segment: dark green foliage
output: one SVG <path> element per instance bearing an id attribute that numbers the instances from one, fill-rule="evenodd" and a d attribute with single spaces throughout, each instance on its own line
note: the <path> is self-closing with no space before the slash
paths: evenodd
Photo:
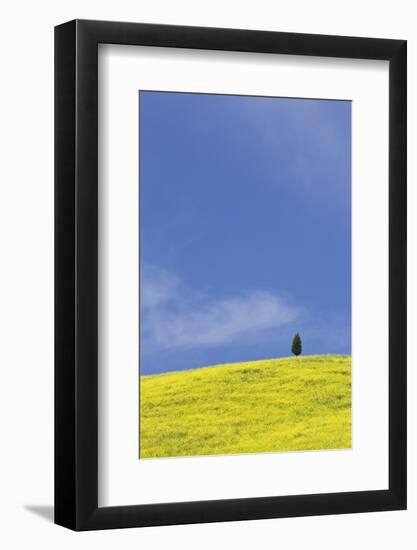
<path id="1" fill-rule="evenodd" d="M 291 351 L 296 356 L 300 355 L 302 352 L 302 343 L 300 335 L 297 332 L 293 337 Z"/>

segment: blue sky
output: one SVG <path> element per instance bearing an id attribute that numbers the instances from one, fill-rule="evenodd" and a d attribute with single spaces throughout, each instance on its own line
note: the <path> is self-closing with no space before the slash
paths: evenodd
<path id="1" fill-rule="evenodd" d="M 351 103 L 347 101 L 318 100 L 156 92 L 140 92 L 140 222 L 141 306 L 140 371 L 144 375 L 217 364 L 290 355 L 291 340 L 295 331 L 301 334 L 304 354 L 351 353 Z"/>

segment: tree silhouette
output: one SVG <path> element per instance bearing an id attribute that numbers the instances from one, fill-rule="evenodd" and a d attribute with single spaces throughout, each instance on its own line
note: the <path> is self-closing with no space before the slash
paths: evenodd
<path id="1" fill-rule="evenodd" d="M 292 352 L 296 357 L 302 353 L 302 343 L 300 335 L 297 332 L 293 337 L 291 349 Z"/>

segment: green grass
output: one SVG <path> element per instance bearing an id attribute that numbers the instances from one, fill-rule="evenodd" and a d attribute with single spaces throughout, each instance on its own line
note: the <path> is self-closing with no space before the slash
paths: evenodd
<path id="1" fill-rule="evenodd" d="M 351 448 L 351 356 L 324 355 L 319 356 L 285 358 L 221 365 L 151 376 L 142 376 L 140 380 L 140 458 L 312 450 Z"/>

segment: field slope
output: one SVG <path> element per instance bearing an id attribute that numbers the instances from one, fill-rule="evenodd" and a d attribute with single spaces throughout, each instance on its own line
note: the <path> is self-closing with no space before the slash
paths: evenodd
<path id="1" fill-rule="evenodd" d="M 351 356 L 323 355 L 307 357 L 274 359 L 214 366 L 197 369 L 150 376 L 140 376 L 140 458 L 185 456 L 350 448 L 351 444 Z"/>

